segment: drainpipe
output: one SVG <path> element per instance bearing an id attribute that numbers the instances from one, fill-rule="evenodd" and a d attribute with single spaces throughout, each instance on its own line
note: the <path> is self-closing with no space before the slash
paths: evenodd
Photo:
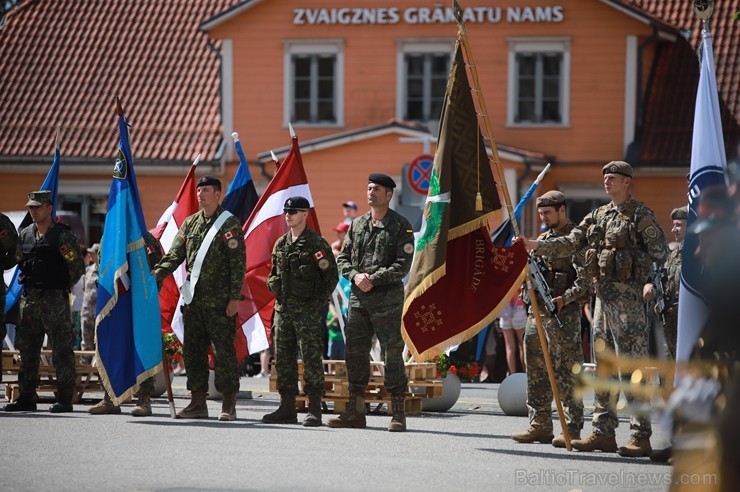
<path id="1" fill-rule="evenodd" d="M 643 92 L 642 88 L 643 76 L 643 65 L 644 51 L 649 45 L 654 43 L 658 40 L 659 36 L 657 27 L 653 26 L 651 35 L 647 38 L 638 46 L 637 57 L 637 79 L 636 96 L 635 100 L 636 108 L 635 135 L 632 143 L 628 149 L 628 155 L 624 157 L 629 162 L 637 163 L 642 139 L 642 132 L 644 124 L 644 109 L 647 99 L 643 104 Z M 650 71 L 650 79 L 644 90 L 645 94 L 648 94 L 652 83 L 652 78 L 659 54 L 657 50 Z"/>
<path id="2" fill-rule="evenodd" d="M 220 51 L 211 40 L 207 32 L 201 30 L 200 32 L 205 36 L 207 45 L 215 54 L 218 60 L 218 79 L 220 83 L 222 80 L 222 57 Z M 217 158 L 220 163 L 219 168 L 220 175 L 225 175 L 225 158 L 226 142 L 222 133 L 222 140 L 217 153 Z M 223 130 L 223 109 L 220 103 L 219 108 L 219 120 Z M 218 83 L 218 89 L 219 101 L 223 102 L 222 84 Z"/>

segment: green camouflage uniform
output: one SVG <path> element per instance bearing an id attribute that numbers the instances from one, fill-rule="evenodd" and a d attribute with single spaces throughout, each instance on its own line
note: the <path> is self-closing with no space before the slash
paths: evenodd
<path id="1" fill-rule="evenodd" d="M 617 207 L 607 203 L 586 216 L 583 220 L 568 236 L 548 239 L 539 243 L 536 253 L 544 256 L 567 257 L 582 248 L 586 248 L 584 268 L 587 278 L 596 277 L 596 305 L 594 315 L 594 337 L 604 341 L 607 348 L 620 356 L 643 358 L 648 356 L 648 327 L 642 295 L 643 286 L 647 283 L 652 262 L 663 264 L 668 252 L 665 236 L 652 211 L 642 203 L 631 198 Z M 616 411 L 612 407 L 609 392 L 596 392 L 593 419 L 594 433 L 614 436 L 618 421 Z M 648 437 L 652 434 L 650 418 L 632 416 L 630 422 L 631 434 L 636 437 Z M 630 394 L 626 394 L 627 401 L 631 403 L 636 399 Z M 622 374 L 628 381 L 631 374 Z"/>
<path id="2" fill-rule="evenodd" d="M 554 297 L 563 296 L 564 305 L 558 315 L 563 328 L 559 327 L 554 317 L 550 315 L 537 292 L 539 311 L 547 340 L 555 377 L 563 404 L 565 416 L 570 436 L 578 435 L 583 424 L 583 399 L 575 397 L 573 365 L 583 363 L 583 355 L 580 333 L 581 304 L 588 299 L 591 280 L 585 276 L 583 265 L 585 251 L 581 250 L 569 258 L 557 258 L 543 257 L 549 269 L 543 272 Z M 553 429 L 551 408 L 553 399 L 553 393 L 549 380 L 532 307 L 529 305 L 529 314 L 524 337 L 525 356 L 527 377 L 527 402 L 531 427 L 549 431 Z M 569 222 L 558 231 L 550 230 L 540 235 L 538 239 L 542 240 L 568 235 L 575 225 Z M 529 297 L 525 289 L 525 301 L 529 302 Z"/>
<path id="3" fill-rule="evenodd" d="M 218 391 L 225 394 L 238 392 L 239 380 L 234 342 L 236 333 L 235 318 L 226 317 L 226 309 L 230 300 L 242 300 L 241 289 L 246 267 L 246 258 L 241 226 L 235 217 L 229 217 L 220 228 L 213 241 L 204 260 L 192 302 L 183 307 L 184 336 L 183 355 L 188 377 L 187 387 L 191 392 L 208 390 L 208 350 L 213 343 L 215 363 L 215 386 Z M 202 210 L 188 217 L 183 223 L 174 240 L 171 248 L 155 268 L 158 285 L 185 260 L 189 277 L 200 246 L 215 220 L 225 210 L 219 206 L 211 218 L 206 218 Z"/>
<path id="4" fill-rule="evenodd" d="M 297 361 L 299 344 L 303 365 L 305 386 L 304 391 L 305 395 L 322 397 L 324 389 L 324 375 L 322 363 L 323 348 L 322 307 L 326 304 L 338 282 L 338 273 L 335 258 L 328 243 L 316 232 L 306 228 L 294 242 L 290 231 L 276 241 L 272 254 L 272 269 L 267 279 L 267 286 L 277 297 L 273 321 L 277 377 L 281 394 L 298 395 L 298 374 Z"/>
<path id="5" fill-rule="evenodd" d="M 77 238 L 67 226 L 52 222 L 43 237 L 37 238 L 37 227 L 33 223 L 21 231 L 17 255 L 20 264 L 23 289 L 20 304 L 20 320 L 16 336 L 16 343 L 21 359 L 19 375 L 19 386 L 22 394 L 35 393 L 37 387 L 40 353 L 46 332 L 52 351 L 52 360 L 55 367 L 59 395 L 71 396 L 75 387 L 75 364 L 73 347 L 75 338 L 70 309 L 70 290 L 84 273 L 85 267 Z"/>
<path id="6" fill-rule="evenodd" d="M 684 240 L 682 240 L 674 250 L 670 252 L 665 264 L 666 273 L 665 298 L 666 311 L 665 316 L 665 323 L 663 327 L 667 352 L 672 359 L 675 359 L 676 354 L 677 336 L 678 309 L 681 268 Z"/>
<path id="7" fill-rule="evenodd" d="M 377 335 L 385 361 L 385 385 L 388 392 L 394 395 L 402 395 L 406 392 L 407 380 L 402 354 L 404 345 L 400 329 L 404 295 L 402 280 L 410 269 L 414 250 L 413 230 L 408 220 L 391 209 L 378 224 L 373 224 L 370 212 L 353 220 L 345 238 L 342 251 L 337 258 L 339 272 L 352 283 L 347 324 L 345 328 L 346 340 L 346 360 L 350 390 L 364 395 L 370 376 L 370 354 L 373 334 Z M 373 288 L 368 292 L 363 292 L 351 281 L 357 273 L 369 273 Z"/>
<path id="8" fill-rule="evenodd" d="M 16 252 L 18 240 L 18 234 L 11 220 L 5 215 L 0 212 L 0 273 L 15 266 L 17 262 L 16 257 Z M 0 280 L 0 346 L 6 335 L 6 331 L 4 313 L 6 290 L 5 282 Z M 0 381 L 2 381 L 2 359 L 0 356 Z"/>

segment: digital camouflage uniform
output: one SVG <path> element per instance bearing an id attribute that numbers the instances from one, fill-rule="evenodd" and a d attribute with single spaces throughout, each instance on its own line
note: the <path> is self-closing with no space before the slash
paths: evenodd
<path id="1" fill-rule="evenodd" d="M 624 356 L 643 358 L 648 356 L 648 328 L 642 295 L 643 286 L 647 283 L 652 262 L 664 263 L 668 251 L 665 237 L 651 209 L 637 200 L 630 198 L 619 206 L 603 205 L 586 216 L 583 220 L 568 236 L 548 239 L 539 243 L 536 253 L 546 256 L 568 257 L 581 248 L 586 248 L 584 267 L 587 278 L 596 277 L 596 305 L 594 315 L 594 338 L 605 341 L 607 349 Z M 612 408 L 609 392 L 596 392 L 593 419 L 594 433 L 614 436 L 618 422 L 616 411 Z M 652 431 L 649 417 L 632 416 L 630 422 L 631 434 L 636 437 L 650 437 Z M 636 399 L 629 393 L 626 397 L 631 404 Z M 622 374 L 623 378 L 629 379 L 630 374 Z"/>
<path id="2" fill-rule="evenodd" d="M 666 309 L 665 318 L 665 323 L 663 326 L 667 352 L 673 360 L 676 356 L 677 336 L 678 306 L 682 257 L 684 241 L 682 240 L 674 250 L 670 252 L 667 260 L 664 266 L 666 271 L 665 300 Z"/>
<path id="3" fill-rule="evenodd" d="M 20 304 L 20 321 L 16 335 L 16 343 L 21 359 L 19 375 L 20 394 L 33 394 L 37 389 L 41 347 L 46 333 L 52 350 L 52 360 L 56 370 L 58 394 L 60 399 L 71 398 L 75 385 L 75 364 L 73 347 L 76 340 L 70 314 L 70 291 L 84 272 L 85 267 L 77 238 L 67 225 L 52 222 L 44 236 L 38 239 L 36 225 L 32 224 L 21 231 L 17 254 L 23 288 Z"/>
<path id="4" fill-rule="evenodd" d="M 563 404 L 566 422 L 570 436 L 579 435 L 583 424 L 583 399 L 575 397 L 573 365 L 583 363 L 583 357 L 580 332 L 581 305 L 588 297 L 591 280 L 585 276 L 583 265 L 584 259 L 584 250 L 579 250 L 575 255 L 565 258 L 553 258 L 542 256 L 548 268 L 543 274 L 552 291 L 552 298 L 563 296 L 564 306 L 558 314 L 562 329 L 548 311 L 537 292 L 539 311 L 547 340 L 555 377 Z M 527 402 L 531 428 L 553 432 L 552 411 L 553 392 L 550 384 L 532 307 L 529 305 L 529 315 L 525 331 L 524 340 L 527 381 Z M 539 240 L 565 236 L 576 226 L 570 221 L 558 231 L 551 229 L 539 236 Z M 525 289 L 525 301 L 530 300 Z"/>
<path id="5" fill-rule="evenodd" d="M 191 303 L 183 307 L 184 336 L 183 355 L 187 370 L 188 388 L 191 392 L 208 390 L 208 350 L 213 343 L 215 363 L 215 385 L 217 390 L 224 394 L 236 393 L 240 387 L 234 342 L 236 331 L 235 318 L 226 316 L 226 309 L 230 300 L 242 300 L 241 289 L 246 267 L 246 258 L 241 226 L 235 217 L 229 217 L 216 234 L 205 258 Z M 212 225 L 224 209 L 219 206 L 211 218 L 206 218 L 202 210 L 188 217 L 183 223 L 177 234 L 169 251 L 155 267 L 156 277 L 159 284 L 185 260 L 189 279 L 200 246 Z"/>
<path id="6" fill-rule="evenodd" d="M 83 304 L 81 312 L 82 324 L 82 349 L 86 351 L 91 351 L 95 350 L 95 326 L 96 310 L 97 294 L 99 275 L 99 266 L 95 263 L 91 263 L 86 270 L 84 277 L 84 293 Z"/>
<path id="7" fill-rule="evenodd" d="M 346 360 L 350 390 L 364 395 L 370 376 L 370 356 L 373 334 L 377 335 L 385 360 L 385 384 L 387 391 L 393 395 L 402 395 L 406 392 L 407 380 L 402 354 L 404 344 L 400 329 L 404 295 L 402 280 L 410 269 L 414 250 L 413 230 L 408 220 L 389 208 L 387 215 L 375 226 L 369 212 L 353 220 L 337 260 L 340 274 L 352 282 L 347 323 L 345 327 L 346 343 Z M 364 292 L 351 281 L 357 273 L 369 273 L 373 288 L 368 292 Z"/>
<path id="8" fill-rule="evenodd" d="M 15 266 L 17 262 L 16 257 L 16 253 L 18 241 L 18 235 L 12 221 L 5 215 L 0 212 L 0 273 Z M 4 313 L 6 290 L 5 281 L 0 281 L 0 346 L 6 335 L 6 330 Z M 0 381 L 2 381 L 2 359 L 0 356 Z"/>
<path id="9" fill-rule="evenodd" d="M 298 375 L 297 360 L 300 347 L 305 385 L 304 394 L 311 396 L 323 397 L 324 385 L 324 375 L 322 363 L 323 348 L 322 307 L 326 304 L 338 282 L 338 273 L 335 258 L 328 243 L 318 234 L 307 227 L 294 242 L 290 230 L 276 242 L 272 254 L 272 269 L 267 279 L 268 288 L 275 294 L 277 299 L 273 320 L 277 377 L 281 394 L 298 395 Z"/>

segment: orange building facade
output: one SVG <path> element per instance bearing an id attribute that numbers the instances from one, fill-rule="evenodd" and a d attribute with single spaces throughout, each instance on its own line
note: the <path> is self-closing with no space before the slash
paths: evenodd
<path id="1" fill-rule="evenodd" d="M 290 122 L 301 143 L 303 162 L 324 237 L 333 239 L 332 228 L 342 219 L 341 203 L 352 199 L 365 211 L 367 174 L 381 171 L 394 177 L 399 185 L 394 204 L 412 214 L 422 206 L 424 182 L 410 184 L 403 169 L 422 154 L 434 154 L 437 125 L 457 33 L 451 4 L 414 0 L 391 2 L 383 0 L 250 0 L 240 1 L 212 0 L 195 25 L 201 43 L 216 61 L 213 67 L 199 63 L 179 68 L 182 77 L 212 77 L 217 85 L 191 88 L 205 93 L 216 115 L 207 122 L 214 130 L 211 140 L 197 140 L 206 154 L 198 174 L 217 174 L 227 187 L 237 167 L 230 134 L 237 130 L 259 192 L 275 170 L 269 155 L 273 149 L 280 159 L 288 153 Z M 601 167 L 610 160 L 626 160 L 634 165 L 633 195 L 653 209 L 665 231 L 670 231 L 670 210 L 686 203 L 686 175 L 688 168 L 685 127 L 669 129 L 668 147 L 682 148 L 679 156 L 659 151 L 646 159 L 650 132 L 645 131 L 656 96 L 647 97 L 672 79 L 659 69 L 675 45 L 690 49 L 671 56 L 698 73 L 698 64 L 681 24 L 639 8 L 640 1 L 601 0 L 461 1 L 464 19 L 504 176 L 514 204 L 548 162 L 553 163 L 539 190 L 561 189 L 569 198 L 569 215 L 576 223 L 591 209 L 608 199 L 601 184 Z M 183 146 L 178 155 L 140 154 L 136 144 L 155 139 L 156 121 L 137 134 L 137 113 L 170 114 L 173 108 L 157 106 L 156 97 L 143 108 L 134 97 L 129 115 L 133 122 L 132 144 L 139 184 L 147 225 L 152 228 L 177 192 L 191 159 L 202 149 Z M 67 203 L 86 202 L 100 222 L 112 168 L 116 140 L 111 110 L 110 165 L 98 151 L 92 164 L 83 154 L 65 157 L 59 189 Z M 25 202 L 25 193 L 39 186 L 48 167 L 40 162 L 13 161 L 19 150 L 4 158 L 0 147 L 0 210 L 19 210 Z M 673 105 L 692 117 L 696 80 L 680 83 L 688 89 L 671 96 Z M 534 206 L 527 207 L 523 229 L 531 235 L 539 228 Z M 97 239 L 100 224 L 88 230 L 91 242 Z M 682 22 L 693 26 L 697 23 L 683 15 Z M 49 164 L 51 160 L 53 138 L 49 138 Z"/>

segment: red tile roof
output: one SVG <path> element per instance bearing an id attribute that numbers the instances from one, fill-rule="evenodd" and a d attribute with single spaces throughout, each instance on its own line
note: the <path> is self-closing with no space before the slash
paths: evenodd
<path id="1" fill-rule="evenodd" d="M 0 34 L 0 87 L 13 89 L 0 91 L 0 136 L 0 159 L 7 161 L 15 157 L 47 159 L 52 152 L 56 127 L 61 126 L 61 148 L 65 158 L 104 159 L 114 155 L 117 143 L 115 96 L 119 95 L 130 122 L 133 153 L 137 161 L 189 161 L 199 151 L 204 162 L 216 159 L 221 140 L 218 56 L 198 27 L 203 20 L 233 5 L 236 0 L 181 0 L 177 1 L 115 0 L 80 1 L 76 0 L 27 0 L 9 14 Z"/>
<path id="2" fill-rule="evenodd" d="M 691 140 L 693 130 L 694 104 L 699 75 L 699 63 L 697 55 L 700 46 L 702 25 L 693 8 L 693 0 L 617 0 L 641 9 L 649 15 L 676 27 L 686 33 L 687 39 L 660 43 L 655 66 L 644 97 L 644 125 L 637 137 L 641 139 L 638 158 L 630 157 L 637 165 L 661 165 L 688 166 L 690 162 Z M 740 0 L 720 0 L 715 3 L 715 9 L 709 23 L 715 63 L 715 70 L 720 101 L 726 150 L 728 159 L 734 157 L 740 133 L 740 22 L 732 20 L 733 13 L 740 10 Z"/>

